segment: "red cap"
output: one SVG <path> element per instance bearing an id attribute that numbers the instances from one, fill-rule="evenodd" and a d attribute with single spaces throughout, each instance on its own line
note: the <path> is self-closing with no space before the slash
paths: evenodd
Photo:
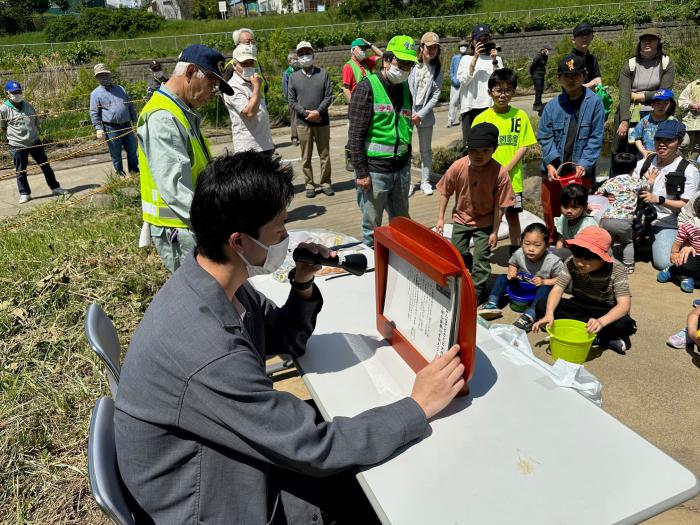
<path id="1" fill-rule="evenodd" d="M 565 241 L 567 246 L 575 245 L 587 249 L 598 256 L 604 261 L 609 263 L 613 263 L 613 257 L 608 253 L 612 243 L 612 239 L 609 233 L 605 230 L 597 226 L 590 226 L 583 229 L 573 239 Z"/>

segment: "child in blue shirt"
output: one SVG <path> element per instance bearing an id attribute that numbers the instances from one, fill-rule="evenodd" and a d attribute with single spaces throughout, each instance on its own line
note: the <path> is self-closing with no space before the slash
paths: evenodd
<path id="1" fill-rule="evenodd" d="M 637 148 L 643 159 L 651 152 L 655 152 L 654 141 L 654 137 L 657 128 L 660 123 L 668 119 L 673 120 L 676 107 L 673 92 L 668 89 L 661 89 L 655 93 L 651 101 L 652 111 L 651 113 L 643 117 L 630 134 L 630 138 L 634 139 Z"/>

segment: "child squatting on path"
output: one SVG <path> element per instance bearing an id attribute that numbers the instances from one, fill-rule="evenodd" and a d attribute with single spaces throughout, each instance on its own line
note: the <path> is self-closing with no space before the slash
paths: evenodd
<path id="1" fill-rule="evenodd" d="M 596 345 L 623 354 L 631 347 L 629 337 L 636 332 L 636 323 L 629 315 L 631 307 L 631 297 L 627 271 L 621 263 L 613 259 L 609 252 L 612 240 L 608 232 L 597 226 L 590 226 L 580 231 L 576 237 L 566 243 L 573 255 L 564 262 L 564 267 L 547 299 L 540 300 L 536 306 L 536 312 L 539 319 L 533 326 L 535 333 L 556 319 L 573 319 L 587 323 L 587 332 L 597 334 Z M 572 299 L 562 298 L 563 294 L 570 284 Z"/>
<path id="2" fill-rule="evenodd" d="M 569 184 L 561 190 L 560 201 L 561 216 L 555 217 L 554 222 L 558 236 L 554 253 L 563 260 L 569 257 L 571 254 L 570 250 L 566 248 L 565 242 L 572 239 L 583 229 L 590 226 L 598 226 L 597 221 L 587 212 L 588 206 L 588 192 L 585 187 L 579 184 Z"/>
<path id="3" fill-rule="evenodd" d="M 548 232 L 546 226 L 540 223 L 533 223 L 525 228 L 522 235 L 521 246 L 511 257 L 508 263 L 508 275 L 498 275 L 492 288 L 487 302 L 478 314 L 487 319 L 492 319 L 501 315 L 501 311 L 498 307 L 499 301 L 506 295 L 507 286 L 513 281 L 518 279 L 518 274 L 523 272 L 534 276 L 530 282 L 536 286 L 535 298 L 531 304 L 513 324 L 529 333 L 536 318 L 535 306 L 540 299 L 546 299 L 563 268 L 563 264 L 560 258 L 547 251 Z"/>
<path id="4" fill-rule="evenodd" d="M 453 224 L 451 240 L 463 257 L 471 273 L 477 299 L 483 294 L 491 272 L 489 257 L 491 250 L 495 249 L 498 241 L 498 230 L 505 209 L 515 202 L 511 183 L 508 174 L 501 171 L 501 165 L 492 158 L 498 143 L 498 129 L 491 123 L 481 123 L 471 128 L 467 143 L 468 155 L 455 161 L 447 170 L 437 185 L 437 189 L 441 194 L 436 229 L 439 234 L 443 234 L 445 210 L 450 197 L 455 194 L 455 203 L 452 213 Z M 473 264 L 469 264 L 469 244 L 472 237 L 474 241 Z"/>

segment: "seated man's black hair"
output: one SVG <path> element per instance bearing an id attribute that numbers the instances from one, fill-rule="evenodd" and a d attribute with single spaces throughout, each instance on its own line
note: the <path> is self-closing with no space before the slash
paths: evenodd
<path id="1" fill-rule="evenodd" d="M 279 157 L 272 157 L 263 153 L 249 151 L 233 154 L 227 154 L 213 159 L 198 178 L 190 212 L 192 228 L 197 240 L 197 252 L 216 262 L 222 263 L 227 262 L 223 247 L 234 232 L 241 232 L 257 238 L 261 227 L 272 220 L 277 214 L 286 209 L 293 197 L 293 171 L 290 164 L 281 164 Z"/>

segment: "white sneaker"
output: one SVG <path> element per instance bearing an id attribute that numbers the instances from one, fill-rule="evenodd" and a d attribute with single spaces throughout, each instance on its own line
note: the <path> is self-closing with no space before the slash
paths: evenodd
<path id="1" fill-rule="evenodd" d="M 420 187 L 424 194 L 425 195 L 432 195 L 433 191 L 432 186 L 427 182 L 423 182 L 425 183 L 421 183 Z"/>
<path id="2" fill-rule="evenodd" d="M 31 199 L 31 195 L 25 194 L 21 194 L 19 200 L 19 204 L 23 204 L 29 202 Z"/>
<path id="3" fill-rule="evenodd" d="M 52 194 L 57 196 L 66 195 L 69 193 L 68 191 L 62 188 L 59 187 L 52 190 Z"/>
<path id="4" fill-rule="evenodd" d="M 411 183 L 409 187 L 408 196 L 409 197 L 411 197 L 415 192 L 415 184 Z"/>

